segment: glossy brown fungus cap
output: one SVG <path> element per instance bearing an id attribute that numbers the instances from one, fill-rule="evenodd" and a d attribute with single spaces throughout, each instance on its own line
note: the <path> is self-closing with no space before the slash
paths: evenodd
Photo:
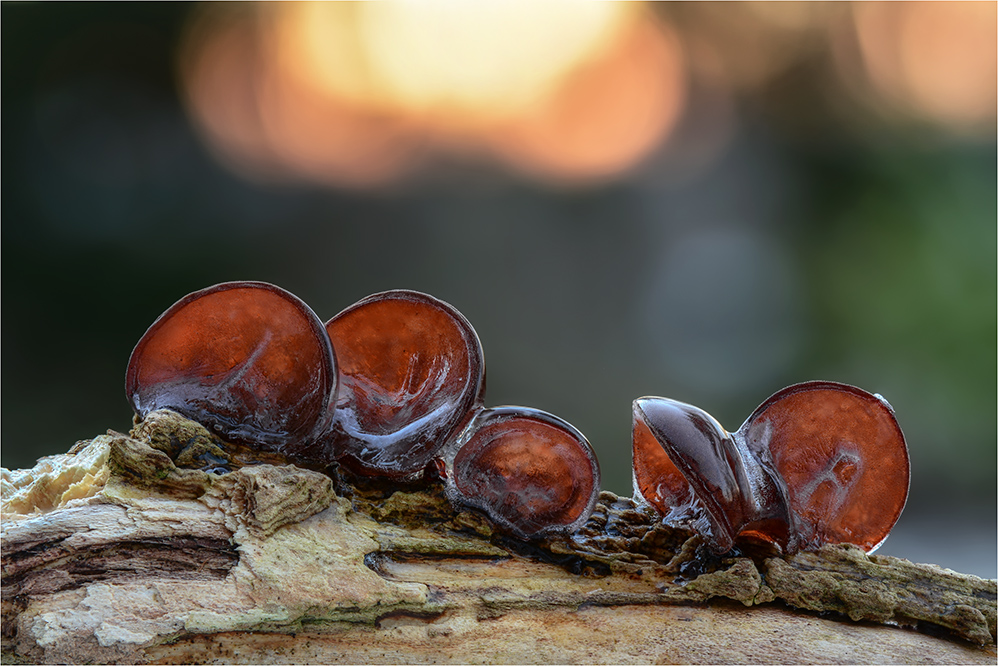
<path id="1" fill-rule="evenodd" d="M 681 518 L 688 517 L 695 499 L 692 487 L 684 475 L 673 462 L 660 442 L 660 437 L 653 432 L 641 407 L 641 398 L 632 404 L 632 472 L 633 490 L 636 496 L 653 507 L 664 516 L 674 515 Z"/>
<path id="2" fill-rule="evenodd" d="M 546 412 L 523 407 L 501 407 L 482 411 L 462 433 L 449 477 L 448 494 L 453 502 L 482 509 L 497 524 L 518 536 L 527 539 L 555 533 L 570 533 L 581 527 L 592 513 L 599 494 L 600 472 L 596 456 L 585 437 L 570 424 Z"/>
<path id="3" fill-rule="evenodd" d="M 785 501 L 775 480 L 757 464 L 748 450 L 710 415 L 697 407 L 665 398 L 645 397 L 634 401 L 634 476 L 638 492 L 648 501 L 648 497 L 641 488 L 649 488 L 654 501 L 649 502 L 664 515 L 676 521 L 688 521 L 701 533 L 716 552 L 727 552 L 736 541 L 750 538 L 774 544 L 784 551 L 790 546 L 790 530 Z M 656 444 L 664 455 L 652 452 Z M 670 504 L 678 500 L 686 504 Z"/>
<path id="4" fill-rule="evenodd" d="M 436 453 L 481 403 L 484 386 L 484 358 L 480 342 L 470 323 L 452 306 L 431 296 L 416 291 L 394 290 L 369 296 L 332 318 L 325 326 L 337 357 L 340 388 L 328 437 L 334 454 L 343 464 L 363 474 L 405 478 L 421 472 L 433 459 Z"/>
<path id="5" fill-rule="evenodd" d="M 891 407 L 883 398 L 849 385 L 834 382 L 814 381 L 791 386 L 774 394 L 751 415 L 739 431 L 764 465 L 771 465 L 785 485 L 791 509 L 800 527 L 800 537 L 810 548 L 827 542 L 855 544 L 870 552 L 884 542 L 906 503 L 909 485 L 909 459 L 905 439 Z"/>
<path id="6" fill-rule="evenodd" d="M 226 440 L 282 452 L 310 439 L 324 428 L 328 405 L 336 389 L 336 371 L 332 349 L 319 318 L 300 299 L 279 287 L 261 282 L 226 282 L 188 295 L 166 310 L 149 328 L 132 351 L 126 375 L 126 394 L 135 412 L 142 417 L 159 408 L 170 408 L 209 427 Z"/>
<path id="7" fill-rule="evenodd" d="M 817 381 L 787 387 L 764 402 L 735 433 L 727 433 L 710 415 L 695 407 L 663 398 L 642 398 L 634 402 L 634 475 L 636 492 L 669 519 L 684 521 L 701 533 L 713 548 L 721 553 L 737 543 L 764 542 L 778 546 L 784 552 L 817 548 L 826 543 L 852 543 L 870 552 L 882 543 L 899 516 L 907 497 L 909 474 L 907 447 L 891 408 L 882 398 L 845 384 Z M 688 484 L 694 500 L 688 500 L 680 476 Z M 706 520 L 699 520 L 697 508 L 702 507 Z M 657 443 L 668 460 L 654 449 Z"/>

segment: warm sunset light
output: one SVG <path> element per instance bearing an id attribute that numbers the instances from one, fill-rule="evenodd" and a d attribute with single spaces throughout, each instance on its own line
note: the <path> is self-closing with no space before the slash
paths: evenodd
<path id="1" fill-rule="evenodd" d="M 805 67 L 834 56 L 845 88 L 865 99 L 880 100 L 958 132 L 993 130 L 996 101 L 996 6 L 994 2 L 859 3 L 750 2 L 724 6 L 694 3 L 659 6 L 633 3 L 510 0 L 510 2 L 400 1 L 369 3 L 313 2 L 203 5 L 189 27 L 180 55 L 181 77 L 190 112 L 214 152 L 236 170 L 255 179 L 311 182 L 333 187 L 377 187 L 399 181 L 435 163 L 496 164 L 542 182 L 572 185 L 609 181 L 632 171 L 656 151 L 685 160 L 687 155 L 717 155 L 727 142 L 728 131 L 711 130 L 707 138 L 696 134 L 742 97 L 767 90 L 777 93 Z M 667 145 L 681 117 L 684 133 Z M 839 92 L 823 87 L 833 105 Z"/>
<path id="2" fill-rule="evenodd" d="M 191 111 L 220 157 L 239 172 L 258 179 L 273 180 L 302 179 L 331 185 L 366 186 L 381 184 L 403 173 L 414 137 L 404 127 L 404 119 L 372 111 L 316 84 L 307 67 L 301 67 L 293 49 L 281 49 L 281 45 L 291 44 L 268 13 L 258 16 L 234 14 L 226 7 L 212 9 L 193 26 L 180 64 Z M 279 5 L 298 12 L 298 4 Z M 277 6 L 261 6 L 273 12 Z"/>
<path id="3" fill-rule="evenodd" d="M 547 91 L 580 62 L 588 58 L 605 43 L 618 37 L 619 25 L 630 18 L 631 5 L 606 3 L 532 2 L 528 0 L 476 3 L 449 0 L 441 2 L 407 2 L 365 3 L 359 7 L 358 30 L 366 44 L 372 66 L 402 108 L 417 112 L 449 107 L 471 114 L 499 117 L 513 113 Z"/>
<path id="4" fill-rule="evenodd" d="M 525 171 L 540 174 L 557 180 L 606 176 L 623 171 L 637 162 L 661 142 L 678 118 L 684 101 L 685 81 L 678 38 L 659 25 L 646 21 L 632 25 L 627 33 L 602 57 L 580 67 L 545 98 L 496 131 L 493 146 L 498 153 Z"/>
<path id="5" fill-rule="evenodd" d="M 402 116 L 378 112 L 336 96 L 314 85 L 306 78 L 297 75 L 296 62 L 278 56 L 260 68 L 255 88 L 263 133 L 272 151 L 286 168 L 303 179 L 334 185 L 375 185 L 392 180 L 404 173 L 413 160 L 414 134 L 411 121 Z"/>
<path id="6" fill-rule="evenodd" d="M 641 5 L 629 3 L 506 2 L 466 3 L 443 1 L 426 3 L 284 3 L 245 8 L 242 15 L 226 7 L 210 6 L 190 31 L 182 57 L 182 74 L 192 113 L 222 157 L 242 171 L 259 177 L 296 178 L 344 186 L 375 185 L 395 180 L 426 155 L 457 150 L 464 155 L 492 156 L 525 172 L 564 183 L 606 178 L 630 169 L 664 140 L 683 108 L 685 82 L 680 41 L 668 27 L 650 18 Z"/>
<path id="7" fill-rule="evenodd" d="M 190 103 L 189 108 L 198 126 L 207 135 L 208 143 L 225 163 L 246 175 L 263 176 L 277 167 L 262 129 L 253 88 L 254 80 L 255 41 L 253 33 L 238 23 L 226 24 L 203 22 L 194 24 L 188 37 L 194 48 L 182 64 L 183 83 Z"/>
<path id="8" fill-rule="evenodd" d="M 993 2 L 862 3 L 855 5 L 856 28 L 863 57 L 870 77 L 875 85 L 890 98 L 932 119 L 966 129 L 983 126 L 993 129 L 998 91 L 998 31 L 998 6 Z"/>

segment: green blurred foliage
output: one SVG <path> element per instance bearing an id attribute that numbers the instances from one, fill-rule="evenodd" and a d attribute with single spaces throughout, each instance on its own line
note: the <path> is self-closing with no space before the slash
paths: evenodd
<path id="1" fill-rule="evenodd" d="M 911 447 L 916 474 L 931 477 L 914 481 L 940 491 L 945 487 L 988 488 L 995 479 L 996 349 L 996 231 L 995 166 L 992 150 L 958 146 L 920 148 L 912 145 L 879 146 L 873 151 L 821 167 L 814 210 L 819 220 L 800 241 L 812 247 L 813 261 L 805 261 L 816 328 L 816 365 L 848 367 L 866 387 L 884 386 L 884 394 L 894 403 Z"/>

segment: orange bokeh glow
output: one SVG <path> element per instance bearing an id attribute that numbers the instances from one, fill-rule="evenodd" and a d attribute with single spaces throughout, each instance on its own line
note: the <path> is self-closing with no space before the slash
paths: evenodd
<path id="1" fill-rule="evenodd" d="M 600 57 L 582 65 L 545 99 L 496 130 L 492 138 L 493 148 L 508 161 L 526 171 L 558 180 L 579 180 L 607 177 L 630 168 L 660 144 L 678 118 L 684 102 L 685 84 L 681 53 L 677 37 L 660 25 L 646 20 L 632 25 L 629 32 Z"/>
<path id="2" fill-rule="evenodd" d="M 858 3 L 855 7 L 855 23 L 861 51 L 870 79 L 889 98 L 926 116 L 958 128 L 971 129 L 983 126 L 993 129 L 998 98 L 998 4 L 991 2 L 953 2 Z"/>
<path id="3" fill-rule="evenodd" d="M 202 20 L 194 23 L 187 36 L 188 48 L 182 50 L 181 72 L 189 110 L 209 146 L 214 149 L 220 160 L 244 175 L 252 177 L 265 177 L 279 169 L 262 129 L 254 93 L 255 45 L 253 32 L 238 23 L 224 24 Z"/>
<path id="4" fill-rule="evenodd" d="M 335 186 L 374 187 L 401 179 L 433 152 L 487 156 L 537 177 L 566 183 L 611 178 L 633 167 L 665 139 L 684 106 L 685 79 L 680 41 L 667 27 L 648 18 L 638 4 L 586 3 L 586 12 L 569 3 L 485 3 L 473 12 L 465 3 L 282 3 L 243 7 L 208 5 L 188 32 L 181 54 L 181 77 L 192 117 L 221 159 L 241 172 L 257 178 L 305 180 Z"/>
<path id="5" fill-rule="evenodd" d="M 225 163 L 244 175 L 259 180 L 302 180 L 341 186 L 373 186 L 388 182 L 404 173 L 412 161 L 414 138 L 400 119 L 349 104 L 301 76 L 294 63 L 279 48 L 263 17 L 231 14 L 224 8 L 207 12 L 190 32 L 180 63 L 189 108 L 208 141 Z"/>
<path id="6" fill-rule="evenodd" d="M 304 179 L 334 185 L 369 186 L 388 182 L 404 174 L 413 163 L 416 155 L 416 138 L 410 123 L 397 116 L 369 110 L 349 103 L 295 75 L 294 63 L 278 57 L 259 70 L 257 84 L 257 101 L 263 132 L 272 151 L 289 171 Z"/>

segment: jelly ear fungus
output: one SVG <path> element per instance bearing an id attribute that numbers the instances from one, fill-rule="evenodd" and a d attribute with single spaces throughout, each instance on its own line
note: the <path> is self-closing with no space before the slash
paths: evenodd
<path id="1" fill-rule="evenodd" d="M 600 471 L 596 456 L 584 435 L 562 419 L 543 411 L 524 407 L 505 406 L 480 411 L 455 442 L 456 455 L 448 456 L 447 475 L 447 495 L 453 503 L 477 508 L 485 512 L 497 524 L 524 539 L 574 532 L 585 523 L 595 507 L 600 487 Z"/>
<path id="2" fill-rule="evenodd" d="M 352 471 L 367 475 L 407 479 L 418 475 L 431 463 L 439 450 L 481 405 L 484 391 L 484 356 L 478 336 L 466 318 L 449 304 L 423 293 L 406 290 L 392 290 L 368 296 L 332 318 L 325 327 L 336 354 L 339 373 L 339 395 L 332 414 L 330 430 L 325 437 L 336 459 Z"/>
<path id="3" fill-rule="evenodd" d="M 332 457 L 356 474 L 411 481 L 429 468 L 446 480 L 449 500 L 484 510 L 497 524 L 522 538 L 574 531 L 590 517 L 598 496 L 600 480 L 597 458 L 585 437 L 572 426 L 547 412 L 521 407 L 482 408 L 484 389 L 484 358 L 480 342 L 470 323 L 452 306 L 424 293 L 402 290 L 379 293 L 359 301 L 323 325 L 300 299 L 275 286 L 258 282 L 230 282 L 184 296 L 155 321 L 133 350 L 126 376 L 126 392 L 136 413 L 143 416 L 159 408 L 171 408 L 209 427 L 227 440 L 285 454 L 305 463 L 326 467 Z"/>
<path id="4" fill-rule="evenodd" d="M 247 281 L 222 283 L 187 295 L 168 309 L 150 326 L 131 353 L 126 376 L 126 394 L 135 412 L 143 417 L 155 409 L 170 408 L 209 427 L 224 439 L 262 449 L 296 455 L 326 429 L 329 403 L 336 393 L 337 377 L 333 352 L 322 324 L 310 308 L 293 294 L 271 284 Z"/>
<path id="5" fill-rule="evenodd" d="M 903 509 L 908 491 L 909 463 L 904 437 L 889 405 L 881 398 L 846 384 L 816 381 L 793 385 L 769 397 L 735 433 L 727 433 L 711 416 L 695 407 L 664 398 L 642 398 L 634 402 L 634 492 L 673 522 L 689 522 L 717 552 L 724 552 L 737 543 L 768 542 L 786 552 L 817 548 L 824 543 L 852 543 L 870 552 L 884 541 Z"/>
<path id="6" fill-rule="evenodd" d="M 522 538 L 575 530 L 590 516 L 599 492 L 599 467 L 588 440 L 571 425 L 543 411 L 520 407 L 482 408 L 485 382 L 484 356 L 478 336 L 466 318 L 452 306 L 429 295 L 409 290 L 393 290 L 369 296 L 335 316 L 325 326 L 338 360 L 340 389 L 326 440 L 341 465 L 357 474 L 411 481 L 428 468 L 446 480 L 448 497 L 453 503 L 477 508 L 489 515 L 496 524 Z"/>
<path id="7" fill-rule="evenodd" d="M 794 549 L 795 543 L 785 500 L 778 481 L 757 463 L 740 438 L 725 431 L 714 418 L 699 408 L 670 399 L 645 397 L 633 402 L 635 492 L 666 516 L 688 519 L 717 553 L 726 552 L 734 546 L 736 539 L 743 541 L 753 539 L 776 544 L 785 552 Z"/>
<path id="8" fill-rule="evenodd" d="M 905 439 L 891 406 L 882 397 L 843 383 L 813 381 L 787 387 L 767 399 L 742 425 L 738 433 L 759 460 L 782 480 L 802 543 L 810 549 L 824 543 L 852 543 L 870 552 L 883 543 L 903 510 L 909 489 L 910 463 Z"/>

